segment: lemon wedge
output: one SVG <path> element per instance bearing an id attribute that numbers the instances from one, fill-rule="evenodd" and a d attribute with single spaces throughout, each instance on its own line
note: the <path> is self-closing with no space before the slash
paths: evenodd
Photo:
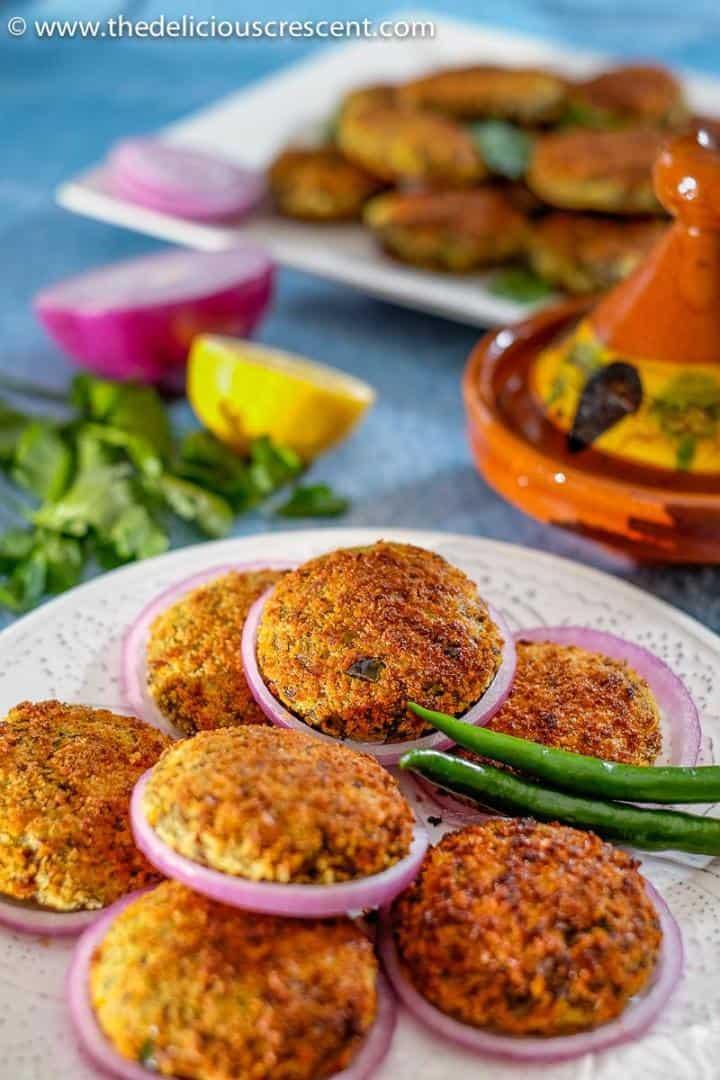
<path id="1" fill-rule="evenodd" d="M 290 447 L 305 461 L 309 461 L 344 438 L 356 424 L 375 399 L 375 393 L 369 385 L 336 369 L 287 353 L 238 339 L 213 335 L 200 335 L 194 339 L 188 360 L 187 394 L 196 416 L 220 441 L 242 453 L 253 438 L 266 435 L 281 445 Z"/>

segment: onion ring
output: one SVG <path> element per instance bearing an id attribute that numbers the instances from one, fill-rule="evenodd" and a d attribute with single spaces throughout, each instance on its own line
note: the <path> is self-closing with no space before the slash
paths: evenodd
<path id="1" fill-rule="evenodd" d="M 151 626 L 157 616 L 190 591 L 231 571 L 242 573 L 270 570 L 292 570 L 296 564 L 275 560 L 216 565 L 184 579 L 167 588 L 147 604 L 140 612 L 125 634 L 122 645 L 121 664 L 121 688 L 128 707 L 148 723 L 177 739 L 181 734 L 160 711 L 149 692 L 147 673 L 147 643 Z"/>
<path id="2" fill-rule="evenodd" d="M 25 902 L 2 896 L 0 900 L 0 925 L 13 931 L 45 937 L 65 937 L 78 935 L 99 919 L 107 909 L 71 911 L 65 912 L 41 907 L 30 902 Z"/>
<path id="3" fill-rule="evenodd" d="M 95 950 L 102 940 L 115 917 L 130 903 L 147 890 L 141 890 L 123 898 L 103 913 L 103 917 L 84 933 L 76 946 L 67 976 L 67 988 L 71 1018 L 82 1049 L 87 1057 L 102 1071 L 123 1080 L 146 1080 L 153 1074 L 143 1066 L 120 1055 L 100 1028 L 90 998 L 88 983 L 89 967 Z M 379 973 L 377 983 L 377 1015 L 372 1027 L 351 1064 L 329 1080 L 368 1080 L 386 1055 L 391 1043 L 396 1021 L 396 1005 L 394 997 L 383 975 Z"/>
<path id="4" fill-rule="evenodd" d="M 246 678 L 250 689 L 257 703 L 271 722 L 278 726 L 305 732 L 330 742 L 340 741 L 333 737 L 317 730 L 285 708 L 272 694 L 264 682 L 257 663 L 256 648 L 257 634 L 264 606 L 272 589 L 270 589 L 252 605 L 247 617 L 243 633 L 242 652 Z M 489 615 L 504 637 L 501 664 L 492 682 L 481 698 L 460 718 L 467 722 L 478 725 L 484 724 L 500 709 L 510 692 L 515 670 L 516 658 L 513 636 L 505 620 L 493 606 L 487 604 Z M 423 748 L 444 749 L 453 744 L 451 739 L 442 733 L 438 732 L 415 740 L 393 743 L 378 743 L 341 740 L 350 749 L 374 756 L 382 765 L 395 765 L 406 751 Z"/>
<path id="5" fill-rule="evenodd" d="M 697 707 L 684 684 L 665 662 L 643 647 L 608 632 L 579 626 L 563 626 L 545 627 L 541 626 L 515 632 L 515 641 L 549 642 L 560 645 L 574 646 L 605 655 L 613 659 L 627 662 L 637 674 L 644 678 L 654 696 L 660 711 L 664 751 L 660 764 L 680 766 L 696 766 L 700 749 L 702 733 Z"/>
<path id="6" fill-rule="evenodd" d="M 565 1036 L 543 1037 L 518 1037 L 498 1034 L 462 1023 L 439 1010 L 419 993 L 403 973 L 392 933 L 389 908 L 383 909 L 379 950 L 387 976 L 400 1000 L 423 1026 L 454 1043 L 481 1054 L 527 1063 L 545 1064 L 567 1060 L 634 1040 L 646 1032 L 668 1001 L 682 974 L 684 959 L 682 940 L 679 927 L 664 901 L 650 883 L 645 881 L 646 890 L 658 916 L 663 934 L 662 948 L 650 984 L 638 995 L 631 999 L 623 1013 L 615 1019 L 593 1030 Z"/>
<path id="7" fill-rule="evenodd" d="M 324 885 L 254 881 L 216 870 L 181 855 L 162 841 L 147 820 L 142 807 L 143 796 L 151 770 L 147 771 L 135 786 L 131 801 L 131 821 L 136 845 L 156 868 L 168 877 L 181 882 L 195 891 L 223 903 L 255 912 L 292 917 L 329 917 L 382 906 L 399 894 L 414 878 L 424 857 L 429 841 L 427 833 L 420 824 L 415 825 L 409 854 L 386 870 L 360 879 Z"/>
<path id="8" fill-rule="evenodd" d="M 658 704 L 664 747 L 670 742 L 670 749 L 659 764 L 693 766 L 698 764 L 702 735 L 698 711 L 690 694 L 684 684 L 665 663 L 648 650 L 607 632 L 576 626 L 545 627 L 540 626 L 514 632 L 515 645 L 522 641 L 549 642 L 561 645 L 576 646 L 620 660 L 625 660 L 648 684 Z M 415 774 L 413 779 L 417 787 L 443 811 L 449 824 L 460 826 L 484 820 L 487 814 Z"/>
<path id="9" fill-rule="evenodd" d="M 263 198 L 265 185 L 261 174 L 239 166 L 222 157 L 148 137 L 122 139 L 112 147 L 107 162 L 110 186 L 120 197 L 165 214 L 191 220 L 208 221 L 239 220 L 249 215 Z"/>

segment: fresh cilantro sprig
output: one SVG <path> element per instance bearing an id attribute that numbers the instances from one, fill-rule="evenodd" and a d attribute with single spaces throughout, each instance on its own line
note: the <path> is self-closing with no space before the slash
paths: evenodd
<path id="1" fill-rule="evenodd" d="M 32 608 L 47 595 L 59 593 L 75 585 L 93 557 L 104 569 L 163 553 L 169 546 L 169 528 L 173 517 L 182 519 L 212 539 L 227 535 L 236 516 L 258 506 L 281 489 L 298 482 L 304 468 L 297 454 L 265 437 L 252 441 L 245 456 L 231 451 L 206 430 L 195 430 L 176 440 L 164 402 L 151 387 L 108 381 L 84 374 L 74 379 L 67 401 L 69 418 L 60 421 L 24 414 L 0 403 L 0 466 L 25 525 L 0 534 L 0 606 L 18 612 Z M 276 511 L 287 516 L 329 516 L 343 512 L 348 504 L 324 485 L 296 486 L 288 500 Z"/>

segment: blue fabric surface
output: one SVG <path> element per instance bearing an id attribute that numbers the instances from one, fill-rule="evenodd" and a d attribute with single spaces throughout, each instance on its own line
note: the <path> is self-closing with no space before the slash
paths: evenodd
<path id="1" fill-rule="evenodd" d="M 46 339 L 33 317 L 29 300 L 41 286 L 71 273 L 159 247 L 150 240 L 74 216 L 52 205 L 52 190 L 59 181 L 100 157 L 111 141 L 127 133 L 153 130 L 319 47 L 311 42 L 55 41 L 11 40 L 4 29 L 9 15 L 102 17 L 123 10 L 134 17 L 213 13 L 220 17 L 327 17 L 327 4 L 312 0 L 296 5 L 280 0 L 251 11 L 225 0 L 211 5 L 152 2 L 115 5 L 74 0 L 48 0 L 34 4 L 0 4 L 0 99 L 3 103 L 2 163 L 0 167 L 0 237 L 2 241 L 2 288 L 0 292 L 0 370 L 26 375 L 52 386 L 63 387 L 72 369 Z M 353 498 L 352 509 L 338 524 L 437 528 L 525 543 L 609 568 L 683 608 L 720 630 L 720 571 L 708 568 L 636 568 L 570 536 L 530 520 L 491 492 L 473 469 L 465 439 L 459 381 L 465 360 L 478 335 L 475 330 L 371 300 L 351 290 L 288 271 L 280 273 L 275 305 L 259 336 L 263 341 L 304 353 L 364 377 L 378 389 L 378 404 L 359 431 L 342 447 L 315 465 L 312 478 L 330 483 Z M 720 74 L 720 10 L 714 0 L 682 4 L 629 0 L 620 13 L 612 0 L 489 3 L 454 2 L 416 7 L 629 55 L 657 55 L 674 62 Z M 332 17 L 377 18 L 387 13 L 387 0 L 354 1 L 333 9 Z M 238 534 L 316 523 L 290 523 L 255 514 L 238 520 Z"/>

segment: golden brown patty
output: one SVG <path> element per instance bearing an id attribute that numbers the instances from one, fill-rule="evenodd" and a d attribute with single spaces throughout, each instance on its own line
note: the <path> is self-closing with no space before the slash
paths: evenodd
<path id="1" fill-rule="evenodd" d="M 512 259 L 524 250 L 527 234 L 527 221 L 502 191 L 490 188 L 473 190 L 446 192 L 391 193 L 377 197 L 367 205 L 364 221 L 373 231 L 384 248 L 398 258 L 417 265 L 454 272 L 462 272 Z"/>
<path id="2" fill-rule="evenodd" d="M 132 902 L 114 921 L 91 961 L 90 984 L 91 1001 L 102 1029 L 122 1057 L 145 1064 L 153 1073 L 192 1080 L 322 1080 L 349 1066 L 375 1018 L 377 965 L 370 940 L 349 920 L 284 919 L 226 907 L 194 893 L 177 883 L 167 882 Z"/>
<path id="3" fill-rule="evenodd" d="M 165 735 L 136 719 L 104 710 L 47 701 L 34 704 L 26 701 L 12 709 L 0 726 L 0 892 L 19 900 L 32 901 L 60 911 L 102 908 L 122 895 L 160 878 L 134 846 L 129 819 L 129 801 L 134 784 L 171 742 Z"/>
<path id="4" fill-rule="evenodd" d="M 352 220 L 358 218 L 366 201 L 380 189 L 381 183 L 362 169 L 350 162 L 334 148 L 323 147 L 312 149 L 292 149 L 284 151 L 271 165 L 268 174 L 269 187 L 277 208 L 285 215 L 294 218 L 317 221 L 333 221 Z"/>
<path id="5" fill-rule="evenodd" d="M 149 821 L 163 841 L 186 857 L 215 869 L 254 880 L 327 884 L 377 874 L 409 854 L 414 816 L 395 779 L 372 758 L 337 744 L 322 742 L 314 735 L 280 729 L 255 727 L 204 733 L 169 748 L 153 771 L 145 791 L 144 808 Z"/>
<path id="6" fill-rule="evenodd" d="M 473 185 L 487 177 L 487 171 L 471 135 L 453 120 L 431 112 L 423 112 L 388 104 L 347 108 L 342 110 L 337 130 L 337 143 L 343 154 L 357 165 L 382 181 L 423 183 L 429 186 L 464 187 Z"/>
<path id="7" fill-rule="evenodd" d="M 549 642 L 520 642 L 516 644 L 517 666 L 510 697 L 486 726 L 490 729 L 574 752 L 627 764 L 653 765 L 663 747 L 658 705 L 646 681 L 626 663 L 576 646 L 560 645 Z"/>
<path id="8" fill-rule="evenodd" d="M 666 227 L 664 222 L 654 219 L 621 220 L 573 213 L 553 212 L 535 223 L 530 235 L 529 256 L 531 264 L 536 273 L 550 283 L 574 294 L 589 293 L 606 289 L 623 279 L 636 268 L 663 234 Z"/>
<path id="9" fill-rule="evenodd" d="M 312 560 L 285 576 L 269 596 L 259 627 L 257 653 L 260 670 L 271 692 L 290 710 L 314 727 L 333 735 L 360 741 L 395 741 L 416 738 L 428 730 L 423 722 L 407 710 L 407 699 L 459 716 L 481 697 L 494 677 L 501 659 L 501 638 L 473 581 L 438 555 L 413 545 L 379 542 L 369 547 L 338 550 Z"/>
<path id="10" fill-rule="evenodd" d="M 596 131 L 576 129 L 546 135 L 536 139 L 527 177 L 527 183 L 538 197 L 555 206 L 569 209 L 599 211 L 618 214 L 663 213 L 655 196 L 652 181 L 652 167 L 664 141 L 662 134 L 655 130 L 638 128 L 615 131 Z"/>
<path id="11" fill-rule="evenodd" d="M 392 923 L 399 956 L 407 976 L 422 995 L 437 1008 L 464 1023 L 513 1036 L 557 1036 L 594 1028 L 621 1014 L 629 999 L 646 985 L 655 965 L 662 936 L 658 921 L 633 858 L 590 833 L 559 825 L 497 818 L 445 836 L 427 855 L 419 876 L 393 905 Z"/>
<path id="12" fill-rule="evenodd" d="M 346 117 L 352 112 L 364 111 L 370 108 L 393 105 L 396 100 L 396 90 L 394 86 L 386 84 L 374 84 L 367 86 L 362 86 L 348 92 L 342 100 L 338 113 L 338 118 Z"/>
<path id="13" fill-rule="evenodd" d="M 481 65 L 464 68 L 457 68 L 440 71 L 412 81 L 398 88 L 397 96 L 400 103 L 417 108 L 433 109 L 461 119 L 495 118 L 532 124 L 549 122 L 559 118 L 563 110 L 567 91 L 567 82 L 553 73 L 536 69 L 510 68 Z"/>
<path id="14" fill-rule="evenodd" d="M 590 79 L 577 83 L 570 91 L 571 116 L 579 123 L 592 127 L 615 127 L 635 124 L 677 129 L 686 121 L 687 114 L 682 85 L 668 70 L 661 67 L 631 65 L 608 70 Z"/>
<path id="15" fill-rule="evenodd" d="M 232 571 L 191 591 L 158 616 L 152 624 L 147 645 L 148 688 L 161 713 L 187 735 L 197 731 L 235 725 L 265 723 L 264 715 L 253 699 L 244 676 L 241 654 L 241 639 L 246 616 L 253 603 L 283 575 L 280 571 L 262 570 L 247 572 Z"/>

